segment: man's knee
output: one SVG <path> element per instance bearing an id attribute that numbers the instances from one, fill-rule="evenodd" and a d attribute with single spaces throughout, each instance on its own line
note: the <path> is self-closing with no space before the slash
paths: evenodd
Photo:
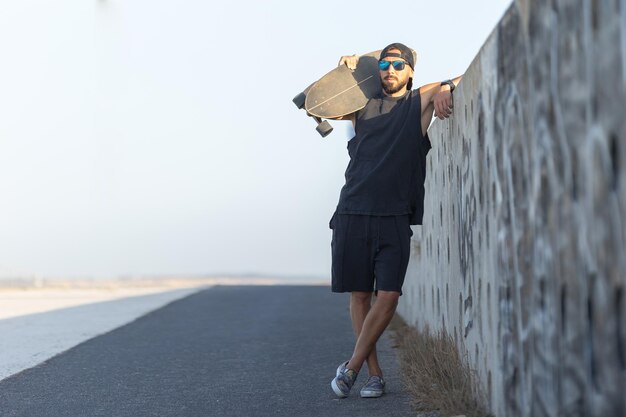
<path id="1" fill-rule="evenodd" d="M 397 307 L 400 295 L 400 293 L 395 291 L 383 291 L 379 290 L 377 294 L 376 300 L 377 304 L 379 302 L 386 307 L 390 309 L 395 309 Z"/>
<path id="2" fill-rule="evenodd" d="M 351 295 L 351 303 L 355 304 L 364 305 L 370 305 L 372 296 L 372 292 L 352 292 Z"/>

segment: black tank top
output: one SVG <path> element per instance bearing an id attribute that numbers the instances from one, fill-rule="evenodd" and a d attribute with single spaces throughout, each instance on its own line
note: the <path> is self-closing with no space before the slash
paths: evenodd
<path id="1" fill-rule="evenodd" d="M 421 104 L 419 90 L 413 90 L 398 98 L 383 95 L 369 100 L 368 104 L 358 112 L 355 129 L 355 137 L 348 142 L 349 163 L 345 173 L 346 182 L 341 191 L 337 211 L 341 214 L 359 214 L 384 216 L 410 214 L 411 224 L 421 224 L 423 215 L 424 185 L 426 162 L 426 156 L 431 147 L 428 135 L 422 135 L 421 126 Z"/>

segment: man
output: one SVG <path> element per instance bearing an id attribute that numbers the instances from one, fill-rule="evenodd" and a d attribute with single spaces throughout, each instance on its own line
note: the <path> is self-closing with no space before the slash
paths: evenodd
<path id="1" fill-rule="evenodd" d="M 410 225 L 421 224 L 423 211 L 425 159 L 431 145 L 426 132 L 434 113 L 441 119 L 449 117 L 452 111 L 452 91 L 461 78 L 425 85 L 416 90 L 411 90 L 414 68 L 413 52 L 402 43 L 393 43 L 382 50 L 379 62 L 379 71 L 383 94 L 370 100 L 362 110 L 341 119 L 352 120 L 356 134 L 348 143 L 350 161 L 345 174 L 346 182 L 341 191 L 338 205 L 329 225 L 333 230 L 332 245 L 332 292 L 351 292 L 350 316 L 357 339 L 351 359 L 339 365 L 331 386 L 336 395 L 343 398 L 348 395 L 364 363 L 367 362 L 369 378 L 359 393 L 363 397 L 379 397 L 384 394 L 385 384 L 376 353 L 376 343 L 395 313 L 409 259 L 411 230 Z M 338 63 L 354 70 L 358 64 L 358 56 L 343 56 Z M 376 290 L 376 300 L 372 305 L 372 294 Z"/>

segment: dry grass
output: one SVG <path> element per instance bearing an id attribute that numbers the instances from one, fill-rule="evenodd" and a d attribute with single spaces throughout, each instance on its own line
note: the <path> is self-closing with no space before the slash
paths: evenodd
<path id="1" fill-rule="evenodd" d="M 421 333 L 407 324 L 396 314 L 390 326 L 398 351 L 402 375 L 404 384 L 412 399 L 412 405 L 417 412 L 429 412 L 436 411 L 443 417 L 462 415 L 469 417 L 487 417 L 491 415 L 484 410 L 484 397 L 480 389 L 476 384 L 477 378 L 473 378 L 473 372 L 464 360 L 460 357 L 452 338 L 442 333 L 432 334 L 428 331 Z"/>

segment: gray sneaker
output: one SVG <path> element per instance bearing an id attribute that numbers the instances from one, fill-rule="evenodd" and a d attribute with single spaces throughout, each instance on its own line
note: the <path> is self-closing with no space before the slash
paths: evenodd
<path id="1" fill-rule="evenodd" d="M 336 371 L 336 376 L 337 376 L 345 370 L 347 365 L 350 362 L 348 361 L 345 362 L 339 365 Z"/>
<path id="2" fill-rule="evenodd" d="M 384 394 L 385 390 L 385 382 L 380 376 L 374 375 L 369 377 L 368 381 L 366 383 L 362 388 L 359 395 L 363 398 L 376 398 L 380 397 Z"/>
<path id="3" fill-rule="evenodd" d="M 341 371 L 331 382 L 331 387 L 336 395 L 341 398 L 344 398 L 348 396 L 352 387 L 358 376 L 357 372 L 351 369 L 348 369 L 344 367 Z"/>

